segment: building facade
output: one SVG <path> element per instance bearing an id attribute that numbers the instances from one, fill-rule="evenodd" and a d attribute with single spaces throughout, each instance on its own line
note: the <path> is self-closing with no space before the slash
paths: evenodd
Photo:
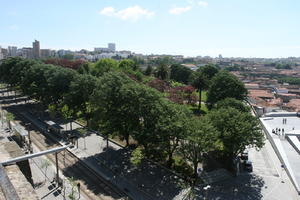
<path id="1" fill-rule="evenodd" d="M 46 58 L 51 57 L 51 50 L 49 49 L 41 49 L 41 58 Z"/>
<path id="2" fill-rule="evenodd" d="M 13 57 L 17 56 L 17 47 L 13 46 L 8 46 L 8 56 Z"/>
<path id="3" fill-rule="evenodd" d="M 40 44 L 40 42 L 36 40 L 33 42 L 33 58 L 38 59 L 41 57 Z"/>
<path id="4" fill-rule="evenodd" d="M 113 52 L 117 51 L 116 50 L 116 44 L 114 43 L 108 43 L 108 49 Z"/>

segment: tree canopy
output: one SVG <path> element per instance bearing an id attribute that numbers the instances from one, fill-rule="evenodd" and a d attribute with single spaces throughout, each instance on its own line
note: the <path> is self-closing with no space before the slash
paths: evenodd
<path id="1" fill-rule="evenodd" d="M 193 72 L 192 70 L 186 67 L 179 64 L 172 64 L 170 68 L 170 79 L 186 84 L 188 84 L 190 77 Z"/>
<path id="2" fill-rule="evenodd" d="M 118 62 L 112 59 L 103 59 L 99 60 L 96 64 L 95 62 L 94 68 L 94 72 L 93 73 L 97 76 L 101 76 L 106 72 L 113 71 L 117 69 L 118 67 Z"/>
<path id="3" fill-rule="evenodd" d="M 250 107 L 246 105 L 246 104 L 239 100 L 232 98 L 226 98 L 226 99 L 218 101 L 214 106 L 215 109 L 228 108 L 234 108 L 242 112 L 250 112 Z"/>
<path id="4" fill-rule="evenodd" d="M 238 156 L 238 154 L 243 152 L 247 147 L 252 147 L 261 148 L 264 144 L 264 137 L 259 124 L 258 120 L 248 112 L 241 112 L 234 108 L 219 108 L 221 109 L 211 111 L 208 115 L 213 125 L 217 129 L 219 133 L 219 137 L 218 137 L 221 142 L 222 146 L 222 150 L 225 156 L 231 160 Z"/>
<path id="5" fill-rule="evenodd" d="M 247 94 L 247 90 L 244 85 L 238 78 L 231 74 L 225 71 L 220 71 L 215 75 L 211 81 L 211 85 L 210 85 L 207 96 L 207 102 L 209 103 L 209 107 L 212 108 L 213 105 L 219 101 L 224 99 L 227 98 L 234 98 L 240 100 L 244 100 Z"/>

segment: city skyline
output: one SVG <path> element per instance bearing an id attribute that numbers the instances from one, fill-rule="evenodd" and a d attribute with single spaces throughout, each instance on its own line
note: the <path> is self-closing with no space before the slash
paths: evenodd
<path id="1" fill-rule="evenodd" d="M 0 43 L 1 47 L 14 46 L 22 47 L 31 46 L 30 42 L 35 39 L 42 42 L 41 48 L 78 50 L 83 49 L 91 50 L 96 47 L 103 46 L 110 42 L 118 43 L 118 50 L 129 50 L 137 53 L 150 54 L 168 54 L 190 56 L 207 56 L 217 57 L 220 53 L 225 57 L 300 57 L 300 41 L 298 36 L 300 32 L 298 17 L 300 17 L 298 11 L 300 7 L 300 2 L 289 0 L 284 2 L 267 0 L 263 2 L 256 0 L 247 3 L 234 0 L 219 2 L 215 0 L 198 1 L 194 0 L 186 0 L 141 2 L 134 0 L 121 2 L 104 0 L 100 1 L 72 2 L 67 0 L 59 3 L 55 1 L 41 2 L 33 0 L 24 2 L 13 1 L 1 3 L 0 17 L 5 20 L 0 20 Z"/>

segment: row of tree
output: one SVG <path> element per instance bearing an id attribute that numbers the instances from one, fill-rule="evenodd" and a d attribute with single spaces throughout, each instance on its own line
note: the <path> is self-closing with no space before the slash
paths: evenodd
<path id="1" fill-rule="evenodd" d="M 174 81 L 193 86 L 199 93 L 199 104 L 198 108 L 200 112 L 202 99 L 201 98 L 201 93 L 204 91 L 208 91 L 207 96 L 208 98 L 206 102 L 209 108 L 212 108 L 215 103 L 225 98 L 229 97 L 241 100 L 246 99 L 247 91 L 242 83 L 233 75 L 224 70 L 220 70 L 218 66 L 211 64 L 209 64 L 199 68 L 196 72 L 184 66 L 179 64 L 175 64 L 169 65 L 169 67 L 167 63 L 159 63 L 159 64 L 154 73 L 154 75 L 162 80 L 174 80 Z"/>
<path id="2" fill-rule="evenodd" d="M 263 147 L 263 137 L 260 131 L 258 121 L 249 112 L 246 106 L 241 101 L 235 100 L 244 98 L 244 93 L 240 93 L 235 87 L 239 87 L 240 83 L 234 85 L 230 79 L 237 80 L 224 71 L 217 72 L 210 76 L 212 83 L 210 88 L 226 85 L 231 81 L 230 89 L 237 94 L 228 94 L 223 91 L 218 91 L 214 94 L 213 109 L 208 115 L 199 117 L 193 115 L 187 107 L 170 102 L 162 93 L 143 84 L 131 78 L 127 72 L 136 70 L 136 66 L 134 62 L 127 60 L 119 62 L 105 58 L 92 66 L 82 66 L 80 73 L 74 70 L 30 60 L 25 60 L 18 58 L 7 58 L 0 66 L 0 80 L 20 90 L 24 94 L 35 98 L 54 109 L 60 110 L 72 117 L 83 117 L 95 128 L 107 135 L 114 134 L 125 140 L 128 146 L 131 138 L 142 148 L 145 155 L 149 158 L 154 158 L 166 163 L 170 168 L 174 161 L 174 155 L 179 156 L 188 163 L 192 163 L 195 178 L 196 177 L 198 164 L 203 161 L 203 155 L 212 151 L 217 151 L 230 162 L 248 146 Z M 202 77 L 205 72 L 199 72 Z M 228 98 L 225 97 L 233 97 L 237 99 Z"/>

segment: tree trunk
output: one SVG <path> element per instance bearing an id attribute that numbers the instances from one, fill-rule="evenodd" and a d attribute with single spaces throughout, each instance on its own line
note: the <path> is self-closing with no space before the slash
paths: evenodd
<path id="1" fill-rule="evenodd" d="M 129 145 L 129 134 L 127 132 L 125 135 L 126 145 L 127 148 Z"/>
<path id="2" fill-rule="evenodd" d="M 106 140 L 107 138 L 106 142 L 107 140 L 106 150 L 108 150 L 109 143 L 109 139 L 108 134 Z"/>
<path id="3" fill-rule="evenodd" d="M 172 153 L 170 153 L 172 152 L 168 153 L 168 159 L 167 164 L 168 168 L 171 168 L 172 166 L 173 160 L 172 156 L 173 157 Z"/>
<path id="4" fill-rule="evenodd" d="M 196 162 L 197 163 L 193 163 L 194 167 L 194 175 L 196 181 L 198 175 L 197 171 L 198 163 Z"/>
<path id="5" fill-rule="evenodd" d="M 199 100 L 198 109 L 200 113 L 201 107 L 201 100 L 202 102 L 201 96 L 202 90 L 199 90 Z"/>
<path id="6" fill-rule="evenodd" d="M 89 130 L 90 126 L 90 120 L 89 119 L 85 119 L 87 120 L 87 127 Z"/>

